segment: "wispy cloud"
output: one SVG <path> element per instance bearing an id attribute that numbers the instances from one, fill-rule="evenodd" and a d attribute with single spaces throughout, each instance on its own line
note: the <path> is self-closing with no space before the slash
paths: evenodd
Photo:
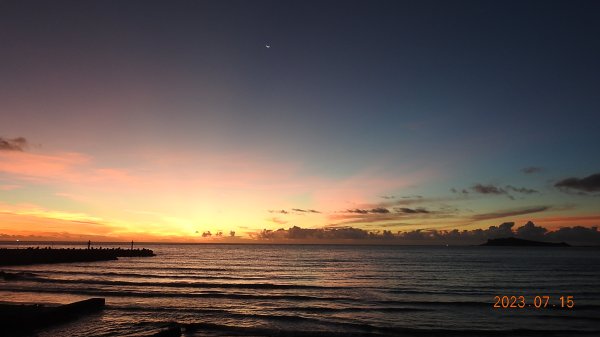
<path id="1" fill-rule="evenodd" d="M 459 190 L 455 188 L 451 188 L 450 191 L 455 194 L 461 194 L 465 196 L 467 196 L 469 193 L 470 192 L 466 189 Z"/>
<path id="2" fill-rule="evenodd" d="M 511 185 L 506 185 L 506 189 L 511 191 L 523 194 L 531 194 L 540 193 L 537 190 L 523 187 L 515 187 Z"/>
<path id="3" fill-rule="evenodd" d="M 409 196 L 392 200 L 375 203 L 366 203 L 358 205 L 358 209 L 364 209 L 369 210 L 375 208 L 388 208 L 404 206 L 419 205 L 428 205 L 438 203 L 457 201 L 465 199 L 465 196 L 434 197 L 433 198 L 420 196 Z"/>
<path id="4" fill-rule="evenodd" d="M 477 193 L 484 194 L 497 194 L 495 195 L 507 194 L 506 190 L 503 189 L 494 185 L 488 184 L 489 185 L 477 184 L 473 186 L 472 185 L 471 190 Z"/>
<path id="5" fill-rule="evenodd" d="M 379 225 L 383 227 L 397 226 L 393 224 L 400 224 L 410 220 L 439 219 L 443 219 L 445 223 L 450 219 L 456 217 L 459 212 L 458 209 L 450 207 L 443 207 L 436 211 L 430 210 L 424 207 L 408 208 L 410 207 L 395 207 L 391 210 L 387 208 L 358 209 L 349 209 L 331 214 L 327 217 L 332 225 L 339 226 L 355 225 L 374 226 Z"/>
<path id="6" fill-rule="evenodd" d="M 300 213 L 320 213 L 322 212 L 312 209 L 307 209 L 293 208 L 292 211 Z"/>
<path id="7" fill-rule="evenodd" d="M 535 166 L 529 166 L 531 167 L 526 167 L 522 169 L 521 168 L 521 172 L 525 173 L 526 174 L 533 174 L 543 172 L 543 168 Z"/>
<path id="8" fill-rule="evenodd" d="M 424 208 L 413 208 L 415 209 L 409 208 L 395 208 L 396 211 L 400 213 L 413 214 L 427 214 L 431 213 L 431 212 Z"/>
<path id="9" fill-rule="evenodd" d="M 13 179 L 43 183 L 80 184 L 84 183 L 99 184 L 113 184 L 121 186 L 140 183 L 140 179 L 132 174 L 128 170 L 105 167 L 96 167 L 92 157 L 79 153 L 67 153 L 41 154 L 17 151 L 4 151 L 0 153 L 0 173 L 8 174 Z"/>
<path id="10" fill-rule="evenodd" d="M 513 195 L 512 196 L 510 192 L 529 195 L 530 194 L 539 193 L 539 191 L 530 188 L 522 187 L 517 187 L 510 185 L 506 185 L 503 187 L 492 184 L 485 184 L 477 183 L 470 188 L 470 192 L 478 194 L 487 195 L 504 195 L 513 200 L 515 199 Z M 451 188 L 451 192 L 465 196 L 469 196 L 469 190 L 463 189 L 460 191 L 455 188 Z"/>
<path id="11" fill-rule="evenodd" d="M 391 212 L 386 208 L 380 207 L 376 208 L 368 209 L 361 209 L 355 208 L 357 209 L 349 209 L 345 211 L 348 213 L 367 214 L 386 214 Z"/>
<path id="12" fill-rule="evenodd" d="M 0 151 L 24 151 L 28 144 L 27 140 L 23 137 L 19 137 L 11 139 L 7 138 L 0 137 Z"/>
<path id="13" fill-rule="evenodd" d="M 287 220 L 281 219 L 277 217 L 273 217 L 268 219 L 267 220 L 271 222 L 280 225 L 289 223 L 288 222 Z"/>
<path id="14" fill-rule="evenodd" d="M 267 212 L 271 213 L 286 214 L 290 213 L 289 212 L 285 210 L 281 209 L 283 210 L 270 210 Z"/>
<path id="15" fill-rule="evenodd" d="M 282 214 L 286 215 L 289 214 L 303 215 L 306 214 L 321 214 L 321 212 L 317 210 L 313 209 L 312 209 L 311 209 L 291 208 L 293 209 L 287 210 L 283 209 L 279 210 L 268 210 L 269 213 Z"/>
<path id="16" fill-rule="evenodd" d="M 536 206 L 538 207 L 533 207 L 514 209 L 503 210 L 492 212 L 486 213 L 482 213 L 471 216 L 472 221 L 478 221 L 494 219 L 503 218 L 507 217 L 514 216 L 529 214 L 543 212 L 552 208 L 549 206 Z"/>
<path id="17" fill-rule="evenodd" d="M 35 205 L 27 204 L 12 205 L 8 204 L 0 203 L 0 224 L 11 224 L 10 229 L 13 233 L 21 233 L 27 231 L 45 232 L 53 230 L 58 233 L 63 232 L 67 232 L 75 230 L 82 234 L 90 234 L 103 235 L 112 233 L 124 229 L 118 225 L 100 217 L 80 212 L 75 212 L 49 209 Z"/>

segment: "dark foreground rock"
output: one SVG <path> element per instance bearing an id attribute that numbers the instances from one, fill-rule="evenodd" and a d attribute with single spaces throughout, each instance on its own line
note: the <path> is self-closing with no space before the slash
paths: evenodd
<path id="1" fill-rule="evenodd" d="M 558 243 L 543 242 L 539 241 L 528 240 L 511 237 L 508 238 L 490 239 L 485 243 L 480 246 L 512 246 L 535 247 L 533 246 L 542 247 L 570 247 L 570 245 L 564 242 Z"/>
<path id="2" fill-rule="evenodd" d="M 102 310 L 105 305 L 105 298 L 91 298 L 89 299 L 69 304 L 51 307 L 36 305 L 0 304 L 0 335 L 5 336 L 14 336 L 27 335 L 38 329 L 43 328 L 62 323 L 75 319 L 83 315 L 96 312 Z"/>
<path id="3" fill-rule="evenodd" d="M 117 260 L 118 257 L 140 257 L 155 256 L 152 250 L 146 249 L 99 248 L 83 249 L 55 249 L 46 247 L 42 248 L 10 249 L 6 248 L 0 249 L 0 266 L 38 264 L 76 262 L 87 262 L 96 261 Z"/>

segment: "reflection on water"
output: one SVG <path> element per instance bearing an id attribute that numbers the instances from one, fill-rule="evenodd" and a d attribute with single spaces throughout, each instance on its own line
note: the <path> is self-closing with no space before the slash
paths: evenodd
<path id="1" fill-rule="evenodd" d="M 485 335 L 487 330 L 505 331 L 508 336 L 515 329 L 586 331 L 600 330 L 595 318 L 600 314 L 600 291 L 596 288 L 600 277 L 600 255 L 596 249 L 582 248 L 421 247 L 328 246 L 324 245 L 297 246 L 238 245 L 151 245 L 158 256 L 150 258 L 121 258 L 117 261 L 10 267 L 4 271 L 30 271 L 36 275 L 28 280 L 0 281 L 2 301 L 49 303 L 65 303 L 93 296 L 106 297 L 108 307 L 105 312 L 44 332 L 48 335 L 71 334 L 86 336 L 106 336 L 148 331 L 171 321 L 189 324 L 190 335 L 214 334 L 269 335 L 281 330 L 290 334 L 310 331 L 327 335 L 355 333 L 359 335 L 448 334 L 452 330 L 470 330 L 475 335 Z M 573 309 L 520 310 L 492 309 L 492 302 L 495 295 L 549 295 L 558 300 L 559 295 L 574 296 L 577 306 Z"/>

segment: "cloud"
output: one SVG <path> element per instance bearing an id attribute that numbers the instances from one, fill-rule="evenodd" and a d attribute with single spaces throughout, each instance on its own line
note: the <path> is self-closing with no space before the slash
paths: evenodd
<path id="1" fill-rule="evenodd" d="M 50 184 L 54 183 L 63 184 L 94 185 L 104 188 L 126 185 L 140 187 L 148 185 L 148 181 L 128 170 L 95 166 L 93 158 L 81 153 L 68 153 L 42 154 L 20 151 L 0 151 L 0 173 L 9 175 L 13 180 L 28 181 Z"/>
<path id="2" fill-rule="evenodd" d="M 347 210 L 346 211 L 346 212 L 351 213 L 364 214 L 368 214 L 369 212 L 369 210 L 363 209 L 349 209 Z"/>
<path id="3" fill-rule="evenodd" d="M 516 187 L 511 185 L 507 185 L 504 187 L 502 187 L 491 184 L 485 185 L 479 183 L 471 187 L 471 190 L 476 193 L 482 194 L 501 195 L 505 195 L 512 200 L 516 199 L 508 191 L 524 194 L 529 194 L 540 193 L 537 190 L 524 187 Z M 466 195 L 469 192 L 463 189 L 461 193 Z M 455 193 L 459 193 L 455 188 L 450 190 Z"/>
<path id="4" fill-rule="evenodd" d="M 564 227 L 552 232 L 549 232 L 543 237 L 551 241 L 583 244 L 598 245 L 600 244 L 600 232 L 598 231 L 598 227 L 588 227 L 577 226 L 573 227 Z"/>
<path id="5" fill-rule="evenodd" d="M 268 210 L 269 213 L 284 214 L 289 214 L 292 212 L 296 213 L 297 214 L 305 214 L 309 213 L 320 214 L 321 212 L 314 209 L 308 209 L 292 208 L 290 211 L 282 209 L 280 210 Z"/>
<path id="6" fill-rule="evenodd" d="M 374 208 L 370 210 L 370 213 L 382 214 L 386 214 L 391 212 L 386 208 L 378 207 L 380 208 Z"/>
<path id="7" fill-rule="evenodd" d="M 445 205 L 440 207 L 438 211 L 433 211 L 424 207 L 420 207 L 366 208 L 349 209 L 342 211 L 329 214 L 326 218 L 330 221 L 330 225 L 341 226 L 358 225 L 375 227 L 376 226 L 403 226 L 407 220 L 413 219 L 418 219 L 428 221 L 434 219 L 440 220 L 441 218 L 445 222 L 455 218 L 460 211 L 456 208 Z M 410 225 L 415 227 L 415 224 Z"/>
<path id="8" fill-rule="evenodd" d="M 540 192 L 534 189 L 531 189 L 523 187 L 520 187 L 520 188 L 509 185 L 508 186 L 507 184 L 506 189 L 509 190 L 519 193 L 526 194 L 531 194 L 538 193 Z"/>
<path id="9" fill-rule="evenodd" d="M 558 182 L 553 186 L 566 191 L 573 190 L 589 192 L 596 192 L 600 191 L 600 173 L 596 173 L 581 179 L 573 177 L 562 180 Z"/>
<path id="10" fill-rule="evenodd" d="M 390 213 L 388 214 L 354 214 L 334 215 L 328 218 L 333 221 L 336 226 L 341 226 L 353 224 L 359 224 L 363 225 L 370 224 L 382 224 L 386 222 L 404 220 L 409 216 L 406 214 L 394 214 Z"/>
<path id="11" fill-rule="evenodd" d="M 532 221 L 528 221 L 525 225 L 517 229 L 516 234 L 520 238 L 532 240 L 543 240 L 546 233 L 548 232 L 546 228 L 540 226 L 536 226 Z"/>
<path id="12" fill-rule="evenodd" d="M 28 146 L 28 142 L 27 141 L 24 137 L 20 137 L 11 139 L 5 138 L 0 137 L 0 151 L 24 151 L 24 149 Z"/>
<path id="13" fill-rule="evenodd" d="M 498 226 L 490 226 L 487 231 L 487 236 L 490 238 L 499 238 L 503 237 L 512 236 L 513 234 L 512 229 L 514 226 L 514 222 L 507 222 L 503 223 Z"/>
<path id="14" fill-rule="evenodd" d="M 565 227 L 554 231 L 550 231 L 531 222 L 527 222 L 524 226 L 515 228 L 515 222 L 506 222 L 496 226 L 491 226 L 486 229 L 462 230 L 419 230 L 393 232 L 389 230 L 368 230 L 351 227 L 302 228 L 295 226 L 287 229 L 269 230 L 265 229 L 252 235 L 253 239 L 286 242 L 294 241 L 307 242 L 347 242 L 380 244 L 447 244 L 468 245 L 484 243 L 487 239 L 513 237 L 551 242 L 564 242 L 583 245 L 600 244 L 600 233 L 597 227 Z"/>
<path id="15" fill-rule="evenodd" d="M 413 209 L 409 208 L 395 208 L 395 209 L 398 213 L 413 214 L 427 214 L 431 213 L 431 212 L 424 208 L 417 208 Z"/>
<path id="16" fill-rule="evenodd" d="M 551 208 L 550 206 L 536 206 L 538 207 L 533 207 L 517 209 L 503 210 L 495 212 L 477 214 L 472 216 L 471 219 L 475 221 L 479 221 L 486 220 L 501 218 L 512 216 L 522 215 L 541 212 L 545 211 Z"/>
<path id="17" fill-rule="evenodd" d="M 543 168 L 534 166 L 530 166 L 532 167 L 526 167 L 522 169 L 521 168 L 521 172 L 525 173 L 526 174 L 533 174 L 543 172 Z"/>
<path id="18" fill-rule="evenodd" d="M 295 241 L 302 240 L 325 241 L 348 240 L 362 240 L 368 238 L 370 234 L 366 231 L 361 229 L 351 227 L 333 228 L 325 228 L 311 229 L 294 226 L 287 229 L 270 230 L 266 229 L 252 235 L 255 239 L 264 240 L 290 240 Z"/>
<path id="19" fill-rule="evenodd" d="M 395 199 L 395 196 L 391 195 L 384 195 L 380 196 L 381 198 L 389 200 L 391 199 Z"/>
<path id="20" fill-rule="evenodd" d="M 281 219 L 277 217 L 273 217 L 269 219 L 268 220 L 268 221 L 278 224 L 282 225 L 283 224 L 287 224 L 288 222 L 288 221 Z"/>
<path id="21" fill-rule="evenodd" d="M 4 230 L 20 234 L 26 231 L 31 231 L 35 233 L 40 233 L 49 230 L 53 230 L 58 232 L 69 231 L 76 228 L 79 234 L 94 235 L 105 235 L 123 231 L 123 227 L 115 221 L 84 213 L 48 209 L 43 207 L 31 204 L 20 204 L 16 205 L 0 203 L 0 226 L 5 225 Z"/>
<path id="22" fill-rule="evenodd" d="M 482 194 L 495 194 L 499 195 L 503 194 L 507 194 L 506 190 L 505 190 L 501 188 L 490 184 L 490 185 L 477 184 L 472 187 L 471 188 L 472 191 Z"/>
<path id="23" fill-rule="evenodd" d="M 468 195 L 469 194 L 468 190 L 464 189 L 463 189 L 459 191 L 459 190 L 455 188 L 452 188 L 449 190 L 453 193 L 458 194 Z"/>
<path id="24" fill-rule="evenodd" d="M 295 212 L 306 213 L 320 213 L 322 212 L 312 209 L 304 209 L 294 208 L 291 210 Z"/>
<path id="25" fill-rule="evenodd" d="M 364 214 L 386 214 L 391 212 L 386 208 L 380 207 L 376 207 L 378 208 L 366 209 L 349 209 L 345 211 L 349 213 Z"/>
<path id="26" fill-rule="evenodd" d="M 464 196 L 454 197 L 427 198 L 419 195 L 413 196 L 407 196 L 399 198 L 392 200 L 375 203 L 367 203 L 358 205 L 359 209 L 369 210 L 375 208 L 388 208 L 400 206 L 406 206 L 418 204 L 430 204 L 443 202 L 454 201 L 464 199 Z"/>

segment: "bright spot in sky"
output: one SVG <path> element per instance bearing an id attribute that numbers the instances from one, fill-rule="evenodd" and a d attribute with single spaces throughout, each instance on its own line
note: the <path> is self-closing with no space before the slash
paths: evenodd
<path id="1" fill-rule="evenodd" d="M 265 46 L 268 50 L 271 46 L 269 44 L 266 44 Z"/>

